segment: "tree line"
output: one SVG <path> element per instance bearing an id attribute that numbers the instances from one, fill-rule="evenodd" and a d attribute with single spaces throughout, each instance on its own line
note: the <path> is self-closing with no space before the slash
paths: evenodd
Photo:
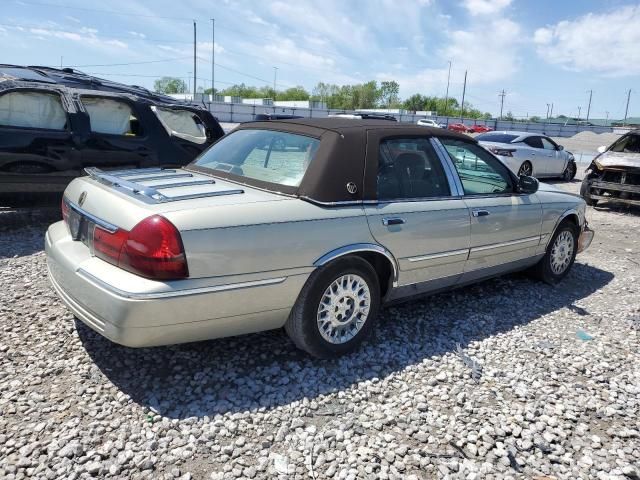
<path id="1" fill-rule="evenodd" d="M 403 100 L 399 96 L 399 84 L 395 81 L 384 81 L 379 83 L 374 80 L 360 84 L 344 85 L 339 85 L 320 82 L 309 92 L 302 85 L 276 91 L 270 86 L 257 87 L 243 84 L 236 84 L 221 90 L 214 90 L 215 94 L 220 95 L 247 98 L 269 98 L 284 101 L 317 101 L 325 103 L 329 109 L 351 110 L 383 108 L 402 109 L 412 112 L 419 111 L 431 111 L 440 115 L 458 116 L 462 114 L 469 118 L 491 118 L 491 114 L 474 108 L 472 104 L 465 100 L 464 113 L 457 99 L 423 95 L 416 93 Z M 170 77 L 164 77 L 155 81 L 154 88 L 156 92 L 168 94 L 186 92 L 186 86 L 181 79 Z M 212 94 L 212 88 L 201 90 L 204 94 Z"/>

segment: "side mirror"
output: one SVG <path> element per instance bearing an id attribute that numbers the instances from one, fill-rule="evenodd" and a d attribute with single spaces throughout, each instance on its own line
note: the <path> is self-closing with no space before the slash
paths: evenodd
<path id="1" fill-rule="evenodd" d="M 605 146 L 601 146 L 597 148 L 597 152 L 600 153 L 604 153 L 606 151 L 607 147 Z"/>
<path id="2" fill-rule="evenodd" d="M 519 176 L 519 180 L 517 186 L 519 193 L 532 194 L 537 192 L 539 187 L 539 181 L 535 177 L 522 175 L 524 176 Z"/>
<path id="3" fill-rule="evenodd" d="M 557 148 L 558 151 L 560 151 L 564 150 L 564 147 L 562 145 L 558 145 Z"/>

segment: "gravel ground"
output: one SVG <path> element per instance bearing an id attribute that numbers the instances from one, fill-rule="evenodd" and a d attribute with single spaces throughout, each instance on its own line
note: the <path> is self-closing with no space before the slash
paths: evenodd
<path id="1" fill-rule="evenodd" d="M 0 230 L 0 478 L 187 478 L 202 479 L 251 478 L 347 479 L 514 478 L 539 479 L 563 478 L 638 479 L 640 474 L 640 348 L 640 245 L 637 237 L 640 212 L 608 208 L 587 211 L 597 235 L 591 248 L 579 257 L 569 276 L 555 288 L 517 274 L 384 310 L 376 336 L 355 354 L 335 361 L 316 361 L 299 352 L 281 331 L 172 347 L 134 350 L 114 345 L 74 320 L 48 285 L 43 247 L 43 229 L 57 214 L 30 217 L 29 225 Z M 577 182 L 563 187 L 576 190 Z"/>

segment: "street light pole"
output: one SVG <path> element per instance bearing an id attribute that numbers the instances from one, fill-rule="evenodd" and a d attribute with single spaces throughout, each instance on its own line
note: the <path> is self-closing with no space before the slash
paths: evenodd
<path id="1" fill-rule="evenodd" d="M 278 67 L 275 67 L 274 65 L 274 80 L 273 84 L 274 98 L 274 103 L 275 101 L 277 96 L 276 89 L 276 85 L 277 73 Z"/>
<path id="2" fill-rule="evenodd" d="M 212 98 L 211 96 L 212 103 L 215 99 L 215 19 L 211 17 L 212 25 L 212 75 L 211 86 L 212 90 L 211 92 Z"/>
<path id="3" fill-rule="evenodd" d="M 447 80 L 447 84 L 445 98 L 444 115 L 447 116 L 448 108 L 448 95 L 449 91 L 450 79 L 451 69 L 452 63 L 453 62 L 449 61 L 448 75 Z"/>

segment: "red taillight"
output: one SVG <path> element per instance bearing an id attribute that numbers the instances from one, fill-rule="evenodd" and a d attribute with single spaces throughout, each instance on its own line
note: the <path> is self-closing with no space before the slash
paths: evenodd
<path id="1" fill-rule="evenodd" d="M 64 198 L 63 198 L 61 202 L 61 209 L 62 213 L 63 221 L 68 224 L 69 207 Z"/>
<path id="2" fill-rule="evenodd" d="M 138 223 L 130 232 L 119 229 L 112 233 L 97 226 L 94 231 L 93 245 L 96 256 L 131 272 L 147 278 L 164 280 L 185 278 L 189 275 L 183 246 L 179 232 L 171 222 L 162 216 L 154 215 Z"/>
<path id="3" fill-rule="evenodd" d="M 490 147 L 489 150 L 496 155 L 500 156 L 513 157 L 513 152 L 515 152 L 515 150 L 511 149 L 506 149 L 494 147 Z"/>

